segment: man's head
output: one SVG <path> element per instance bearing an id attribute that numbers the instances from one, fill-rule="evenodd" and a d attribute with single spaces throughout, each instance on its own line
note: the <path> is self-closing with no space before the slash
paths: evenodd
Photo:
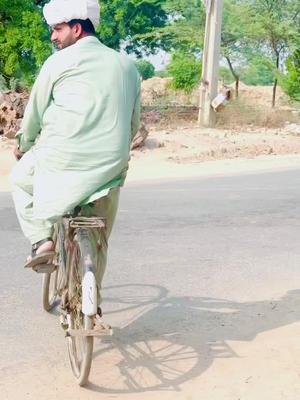
<path id="1" fill-rule="evenodd" d="M 51 28 L 51 40 L 55 45 L 60 50 L 69 46 L 75 43 L 80 39 L 86 36 L 93 35 L 95 34 L 95 30 L 93 25 L 89 19 L 85 20 L 75 19 L 70 20 L 72 21 L 59 23 L 55 25 Z"/>
<path id="2" fill-rule="evenodd" d="M 52 0 L 47 4 L 45 5 L 43 11 L 45 19 L 52 30 L 51 39 L 54 44 L 60 49 L 70 46 L 83 37 L 95 34 L 95 28 L 99 25 L 100 11 L 98 0 Z"/>

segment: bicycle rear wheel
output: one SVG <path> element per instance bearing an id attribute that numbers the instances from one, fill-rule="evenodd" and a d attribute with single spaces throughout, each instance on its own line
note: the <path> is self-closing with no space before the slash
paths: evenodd
<path id="1" fill-rule="evenodd" d="M 91 367 L 93 350 L 93 336 L 88 336 L 87 333 L 93 329 L 94 325 L 93 317 L 83 314 L 81 309 L 82 301 L 82 281 L 84 270 L 84 256 L 81 251 L 80 238 L 76 238 L 73 243 L 74 245 L 69 255 L 69 265 L 68 300 L 67 325 L 68 323 L 67 340 L 67 345 L 71 367 L 78 384 L 81 386 L 85 385 L 87 382 Z"/>
<path id="2" fill-rule="evenodd" d="M 65 280 L 66 262 L 66 258 L 64 248 L 64 232 L 62 227 L 58 223 L 55 227 L 55 230 L 53 240 L 55 244 L 56 254 L 56 270 L 51 273 L 44 273 L 42 281 L 42 306 L 45 311 L 49 311 L 57 305 L 57 301 L 61 294 L 61 291 L 64 285 Z"/>
<path id="3" fill-rule="evenodd" d="M 54 308 L 56 304 L 56 300 L 58 299 L 58 295 L 59 289 L 58 291 L 60 277 L 58 276 L 59 272 L 57 268 L 55 271 L 51 273 L 47 273 L 43 274 L 42 287 L 42 302 L 43 308 L 45 311 L 49 311 L 53 308 Z"/>

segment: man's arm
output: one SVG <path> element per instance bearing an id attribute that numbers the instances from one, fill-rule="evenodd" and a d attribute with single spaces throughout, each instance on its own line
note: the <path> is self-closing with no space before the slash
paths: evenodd
<path id="1" fill-rule="evenodd" d="M 28 103 L 25 110 L 20 130 L 17 132 L 16 137 L 18 145 L 17 148 L 21 159 L 21 154 L 27 152 L 33 145 L 39 133 L 40 133 L 43 115 L 50 101 L 52 92 L 52 87 L 53 85 L 50 72 L 50 68 L 46 60 L 36 80 L 31 92 Z M 16 152 L 15 155 L 18 160 Z"/>

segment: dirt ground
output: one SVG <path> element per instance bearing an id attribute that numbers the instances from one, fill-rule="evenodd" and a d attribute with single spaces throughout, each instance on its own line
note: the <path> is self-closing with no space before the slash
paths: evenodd
<path id="1" fill-rule="evenodd" d="M 150 128 L 150 132 L 144 146 L 131 152 L 130 165 L 127 182 L 188 177 L 232 174 L 239 174 L 244 172 L 261 171 L 276 169 L 300 167 L 300 126 L 292 124 L 283 129 L 264 129 L 240 132 L 235 130 L 213 129 L 200 129 L 195 123 L 192 125 L 182 126 L 177 129 L 164 129 Z M 15 162 L 12 152 L 15 141 L 2 138 L 0 142 L 0 191 L 9 191 L 9 172 Z"/>

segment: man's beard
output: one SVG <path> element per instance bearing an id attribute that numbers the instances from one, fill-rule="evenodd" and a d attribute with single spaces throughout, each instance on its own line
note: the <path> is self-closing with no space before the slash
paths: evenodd
<path id="1" fill-rule="evenodd" d="M 66 48 L 76 43 L 76 40 L 72 41 L 74 40 L 68 41 L 67 39 L 66 41 L 57 43 L 55 42 L 53 43 L 56 50 L 58 50 L 58 51 Z"/>

